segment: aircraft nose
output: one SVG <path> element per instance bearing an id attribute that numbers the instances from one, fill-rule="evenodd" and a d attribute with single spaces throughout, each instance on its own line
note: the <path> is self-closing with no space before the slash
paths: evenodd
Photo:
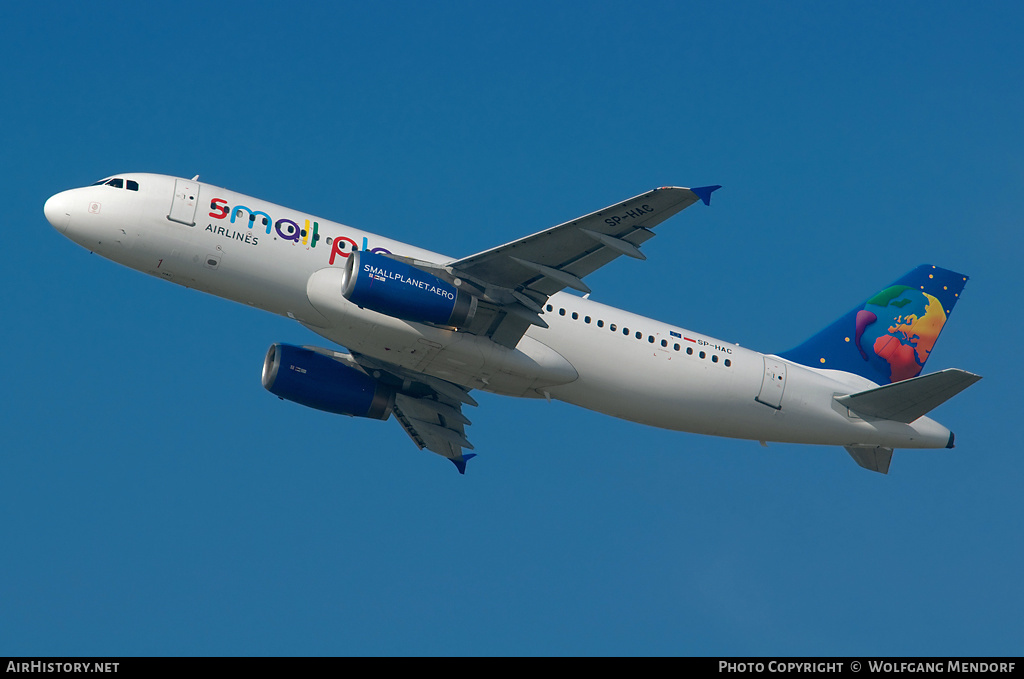
<path id="1" fill-rule="evenodd" d="M 51 225 L 60 232 L 64 233 L 68 226 L 70 219 L 70 202 L 67 195 L 69 193 L 65 191 L 57 194 L 49 198 L 44 205 L 44 215 Z"/>

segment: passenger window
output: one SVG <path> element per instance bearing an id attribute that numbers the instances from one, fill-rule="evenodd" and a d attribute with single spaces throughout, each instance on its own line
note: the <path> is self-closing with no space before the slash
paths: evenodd
<path id="1" fill-rule="evenodd" d="M 629 334 L 629 329 L 624 327 L 622 331 L 624 336 L 628 336 Z"/>
<path id="2" fill-rule="evenodd" d="M 662 339 L 661 341 L 661 345 L 663 348 L 668 346 L 667 340 Z"/>
<path id="3" fill-rule="evenodd" d="M 616 329 L 616 324 L 612 323 L 609 327 L 612 332 L 614 332 Z"/>
<path id="4" fill-rule="evenodd" d="M 559 311 L 559 315 L 564 316 L 565 316 L 565 312 L 566 313 L 564 308 L 560 308 Z"/>
<path id="5" fill-rule="evenodd" d="M 718 361 L 718 356 L 716 355 L 712 355 L 711 359 L 713 363 L 717 363 Z"/>
<path id="6" fill-rule="evenodd" d="M 729 359 L 725 359 L 724 363 L 725 367 L 730 367 L 731 365 L 731 360 Z"/>
<path id="7" fill-rule="evenodd" d="M 546 307 L 546 311 L 550 312 L 553 311 L 553 306 L 549 304 Z"/>
<path id="8" fill-rule="evenodd" d="M 571 315 L 572 319 L 574 320 L 578 320 L 579 317 L 577 312 L 573 312 Z"/>
<path id="9" fill-rule="evenodd" d="M 591 318 L 590 316 L 586 316 L 584 319 L 584 321 L 586 324 L 590 324 L 591 322 Z"/>
<path id="10" fill-rule="evenodd" d="M 692 355 L 693 354 L 693 350 L 692 347 L 687 347 L 686 352 L 688 355 Z"/>
<path id="11" fill-rule="evenodd" d="M 700 351 L 702 352 L 699 352 L 699 358 L 703 359 L 706 357 L 706 353 L 704 351 Z"/>
<path id="12" fill-rule="evenodd" d="M 642 339 L 642 332 L 638 331 L 635 334 L 635 338 L 639 340 L 640 339 Z"/>
<path id="13" fill-rule="evenodd" d="M 599 319 L 597 322 L 597 326 L 599 327 L 603 327 L 604 325 L 604 321 Z"/>

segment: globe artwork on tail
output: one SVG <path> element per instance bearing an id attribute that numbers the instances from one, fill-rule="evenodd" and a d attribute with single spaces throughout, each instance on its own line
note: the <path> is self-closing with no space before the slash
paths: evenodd
<path id="1" fill-rule="evenodd" d="M 866 302 L 863 309 L 856 313 L 855 343 L 862 357 L 873 364 L 881 372 L 888 372 L 891 381 L 896 382 L 917 376 L 921 371 L 932 350 L 946 319 L 942 304 L 937 298 L 925 292 L 903 285 L 894 285 L 880 292 Z"/>

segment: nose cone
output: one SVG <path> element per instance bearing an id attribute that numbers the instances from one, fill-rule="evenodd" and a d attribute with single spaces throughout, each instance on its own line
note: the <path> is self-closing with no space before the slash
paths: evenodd
<path id="1" fill-rule="evenodd" d="M 44 205 L 44 215 L 51 225 L 61 233 L 65 233 L 70 220 L 70 202 L 68 198 L 68 192 L 66 191 L 57 194 L 49 198 Z"/>

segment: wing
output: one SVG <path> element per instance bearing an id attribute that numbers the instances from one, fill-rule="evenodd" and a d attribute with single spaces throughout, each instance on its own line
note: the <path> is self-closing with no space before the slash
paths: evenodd
<path id="1" fill-rule="evenodd" d="M 665 187 L 653 190 L 584 216 L 489 250 L 447 263 L 445 267 L 454 276 L 470 283 L 484 302 L 470 331 L 488 336 L 504 346 L 514 347 L 531 324 L 547 327 L 540 315 L 544 304 L 551 295 L 567 287 L 589 294 L 590 288 L 582 281 L 584 277 L 620 256 L 646 259 L 638 247 L 655 235 L 652 228 L 699 200 L 709 205 L 711 193 L 721 186 L 693 188 Z"/>
<path id="2" fill-rule="evenodd" d="M 531 324 L 548 327 L 541 314 L 548 297 L 567 287 L 584 292 L 590 292 L 582 278 L 620 256 L 646 259 L 638 248 L 655 235 L 650 229 L 699 200 L 709 205 L 711 193 L 719 186 L 694 188 L 666 187 L 654 190 L 546 230 L 472 256 L 442 264 L 392 256 L 459 286 L 466 285 L 477 298 L 479 307 L 470 326 L 461 330 L 487 336 L 506 347 L 515 347 Z M 470 421 L 462 414 L 462 405 L 478 405 L 465 387 L 354 352 L 350 356 L 365 372 L 395 388 L 394 415 L 418 448 L 430 450 L 452 461 L 461 473 L 465 473 L 466 461 L 475 455 L 462 451 L 474 449 L 465 434 Z M 307 326 L 321 334 L 323 329 Z"/>
<path id="3" fill-rule="evenodd" d="M 473 446 L 466 438 L 465 427 L 472 423 L 463 414 L 460 407 L 464 404 L 476 406 L 476 402 L 465 388 L 450 382 L 412 371 L 353 352 L 352 358 L 370 374 L 396 387 L 396 395 L 393 411 L 399 423 L 417 446 L 421 449 L 425 448 L 452 461 L 461 473 L 465 474 L 466 462 L 473 457 L 473 453 L 464 454 L 463 449 L 473 450 Z"/>

